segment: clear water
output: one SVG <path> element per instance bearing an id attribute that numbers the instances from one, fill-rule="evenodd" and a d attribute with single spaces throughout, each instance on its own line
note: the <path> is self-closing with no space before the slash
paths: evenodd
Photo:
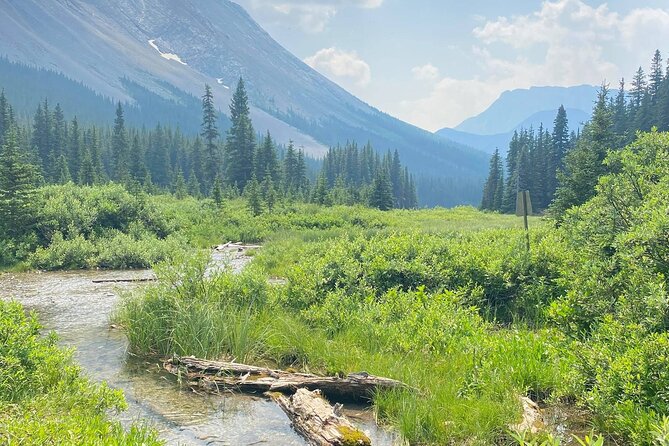
<path id="1" fill-rule="evenodd" d="M 164 372 L 159 363 L 150 363 L 134 358 L 127 353 L 127 340 L 121 331 L 109 327 L 109 315 L 118 300 L 119 291 L 142 285 L 138 283 L 93 283 L 93 280 L 107 280 L 152 277 L 152 271 L 86 271 L 43 273 L 24 273 L 0 275 L 0 298 L 20 301 L 28 310 L 34 310 L 46 330 L 57 332 L 63 345 L 75 347 L 75 358 L 89 377 L 94 380 L 107 382 L 110 386 L 124 391 L 130 409 L 115 416 L 126 425 L 134 421 L 146 422 L 155 427 L 168 444 L 199 445 L 306 445 L 305 441 L 292 429 L 286 416 L 276 404 L 263 398 L 231 393 L 223 396 L 198 394 L 180 387 L 173 376 Z M 395 435 L 377 426 L 371 413 L 363 408 L 351 407 L 346 410 L 351 420 L 369 435 L 374 445 L 387 445 L 400 444 Z M 214 261 L 224 261 L 235 270 L 240 270 L 249 260 L 243 253 L 223 254 L 214 255 Z"/>

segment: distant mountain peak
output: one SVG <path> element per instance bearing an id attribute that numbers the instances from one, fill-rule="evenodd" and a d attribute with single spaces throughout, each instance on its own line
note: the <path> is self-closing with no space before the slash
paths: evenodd
<path id="1" fill-rule="evenodd" d="M 467 119 L 453 129 L 460 131 L 480 135 L 492 135 L 506 133 L 513 130 L 520 123 L 536 113 L 549 110 L 557 110 L 561 104 L 569 109 L 576 110 L 589 114 L 592 108 L 598 87 L 589 85 L 580 85 L 570 87 L 538 86 L 522 89 L 509 90 L 502 93 L 498 99 L 487 109 L 479 115 Z"/>

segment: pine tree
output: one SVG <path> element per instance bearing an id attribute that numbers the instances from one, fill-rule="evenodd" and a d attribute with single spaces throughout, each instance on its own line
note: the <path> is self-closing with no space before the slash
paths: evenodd
<path id="1" fill-rule="evenodd" d="M 16 128 L 10 127 L 5 133 L 5 142 L 0 153 L 0 230 L 7 238 L 19 238 L 31 229 L 34 219 L 34 196 L 37 177 L 35 167 L 24 161 L 19 149 Z"/>
<path id="2" fill-rule="evenodd" d="M 201 135 L 205 142 L 204 153 L 202 157 L 202 161 L 204 174 L 202 178 L 206 188 L 210 187 L 218 176 L 221 169 L 221 163 L 220 150 L 217 142 L 219 137 L 219 133 L 217 123 L 217 117 L 212 90 L 209 85 L 205 85 L 205 93 L 202 99 L 202 103 L 203 119 L 201 129 Z"/>
<path id="3" fill-rule="evenodd" d="M 121 103 L 118 102 L 116 110 L 116 117 L 114 123 L 111 148 L 112 158 L 112 179 L 119 181 L 123 181 L 128 175 L 128 139 L 125 127 L 124 113 Z"/>
<path id="4" fill-rule="evenodd" d="M 253 173 L 253 155 L 255 148 L 255 134 L 250 117 L 250 111 L 248 97 L 244 85 L 244 80 L 240 78 L 230 106 L 230 114 L 231 126 L 227 136 L 225 149 L 227 176 L 227 180 L 230 185 L 236 185 L 243 189 L 251 178 Z"/>
<path id="5" fill-rule="evenodd" d="M 394 202 L 392 191 L 392 185 L 389 178 L 388 172 L 381 168 L 377 173 L 373 183 L 369 202 L 370 206 L 377 208 L 383 211 L 389 210 L 393 208 Z"/>

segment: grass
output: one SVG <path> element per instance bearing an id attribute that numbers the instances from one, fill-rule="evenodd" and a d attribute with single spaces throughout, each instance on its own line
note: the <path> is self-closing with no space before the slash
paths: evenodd
<path id="1" fill-rule="evenodd" d="M 539 292 L 524 278 L 530 271 L 539 272 L 555 260 L 543 249 L 550 245 L 542 233 L 536 234 L 537 253 L 528 259 L 523 250 L 523 233 L 516 218 L 482 213 L 466 207 L 453 210 L 380 212 L 364 209 L 354 217 L 351 208 L 314 209 L 308 206 L 278 215 L 261 217 L 249 226 L 280 228 L 265 238 L 265 246 L 256 254 L 250 268 L 238 275 L 223 272 L 208 278 L 203 272 L 207 259 L 200 257 L 156 269 L 161 281 L 126 297 L 114 318 L 126 329 L 134 353 L 167 356 L 174 354 L 243 361 L 328 374 L 342 374 L 365 371 L 402 380 L 420 392 L 398 391 L 374 395 L 374 407 L 381 419 L 397 428 L 412 444 L 491 444 L 507 437 L 507 426 L 518 421 L 521 409 L 519 394 L 548 395 L 558 384 L 561 368 L 550 347 L 560 335 L 548 329 L 528 329 L 519 324 L 505 328 L 476 304 L 521 290 L 529 302 Z M 267 285 L 268 274 L 287 277 L 287 286 Z"/>

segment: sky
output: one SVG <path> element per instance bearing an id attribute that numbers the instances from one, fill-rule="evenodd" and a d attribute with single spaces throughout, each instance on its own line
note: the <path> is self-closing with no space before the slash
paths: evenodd
<path id="1" fill-rule="evenodd" d="M 303 61 L 366 102 L 387 113 L 430 131 L 456 126 L 467 118 L 482 113 L 503 91 L 534 86 L 568 86 L 584 84 L 599 85 L 605 81 L 616 88 L 621 77 L 630 78 L 639 66 L 647 67 L 656 48 L 669 57 L 669 0 L 612 0 L 605 2 L 594 0 L 468 0 L 236 0 L 276 40 Z"/>

